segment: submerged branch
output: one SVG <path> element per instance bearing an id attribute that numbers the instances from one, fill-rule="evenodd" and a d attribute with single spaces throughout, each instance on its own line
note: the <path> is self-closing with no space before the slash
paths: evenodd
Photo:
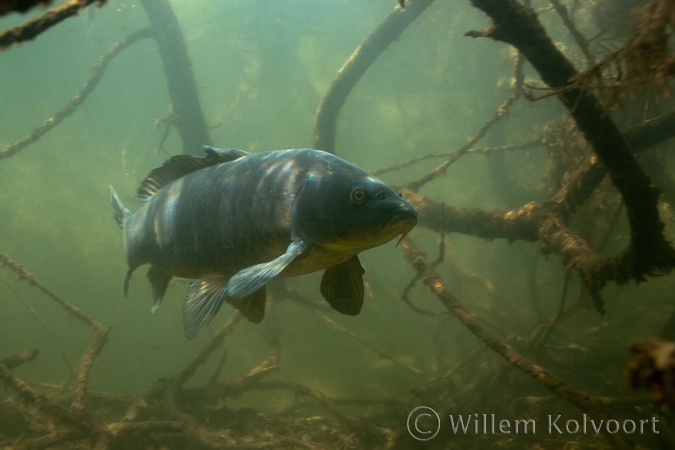
<path id="1" fill-rule="evenodd" d="M 340 331 L 356 339 L 373 350 L 382 358 L 390 361 L 399 366 L 419 375 L 424 375 L 424 372 L 410 365 L 401 362 L 396 359 L 385 354 L 372 344 L 360 336 L 341 326 L 323 314 L 315 310 L 315 314 L 330 325 L 336 330 Z"/>
<path id="2" fill-rule="evenodd" d="M 618 281 L 644 281 L 647 275 L 658 275 L 669 271 L 675 264 L 675 251 L 663 237 L 664 224 L 660 220 L 657 207 L 659 190 L 653 186 L 634 158 L 626 141 L 597 98 L 585 90 L 575 87 L 572 80 L 578 74 L 572 65 L 556 47 L 539 22 L 533 10 L 518 3 L 514 0 L 471 0 L 472 4 L 489 15 L 493 22 L 492 26 L 484 30 L 466 33 L 474 37 L 487 37 L 513 45 L 524 55 L 550 87 L 559 91 L 558 97 L 569 110 L 577 125 L 609 173 L 612 182 L 620 193 L 626 206 L 631 233 L 631 244 L 622 254 L 594 272 L 605 273 L 610 270 Z"/>
<path id="3" fill-rule="evenodd" d="M 195 401 L 192 399 L 207 396 L 215 402 L 219 399 L 231 396 L 236 396 L 244 392 L 256 390 L 287 390 L 298 396 L 308 397 L 327 410 L 343 423 L 359 434 L 373 436 L 375 431 L 387 440 L 391 438 L 390 430 L 374 426 L 368 421 L 351 415 L 341 410 L 334 401 L 321 391 L 304 385 L 283 380 L 260 379 L 264 373 L 253 376 L 248 376 L 226 383 L 219 383 L 204 388 L 188 389 L 184 391 L 181 400 L 188 402 Z"/>
<path id="4" fill-rule="evenodd" d="M 421 187 L 430 181 L 444 174 L 448 167 L 469 151 L 480 139 L 484 137 L 488 130 L 496 123 L 505 116 L 509 108 L 519 96 L 519 94 L 514 93 L 501 104 L 493 114 L 483 125 L 479 131 L 469 139 L 459 150 L 454 153 L 443 163 L 429 173 L 418 180 L 407 183 L 407 187 L 414 191 L 418 191 Z"/>
<path id="5" fill-rule="evenodd" d="M 71 314 L 86 324 L 92 327 L 101 326 L 101 325 L 80 309 L 72 305 L 38 280 L 29 272 L 24 269 L 22 265 L 15 262 L 6 254 L 0 252 L 0 262 L 15 272 L 18 280 L 25 280 L 33 287 L 35 287 L 51 298 L 67 310 Z"/>
<path id="6" fill-rule="evenodd" d="M 599 159 L 593 157 L 589 162 L 572 175 L 569 182 L 559 191 L 553 199 L 557 203 L 564 204 L 568 213 L 572 214 L 578 206 L 584 203 L 595 190 L 607 174 L 607 170 Z M 661 142 L 675 137 L 675 111 L 671 111 L 641 123 L 622 130 L 623 136 L 633 153 L 637 153 L 645 150 Z"/>
<path id="7" fill-rule="evenodd" d="M 635 251 L 632 246 L 620 254 L 607 257 L 599 255 L 580 237 L 567 227 L 567 219 L 594 191 L 608 172 L 597 158 L 580 169 L 553 199 L 543 204 L 531 203 L 509 211 L 486 211 L 479 209 L 456 208 L 430 199 L 406 186 L 398 188 L 402 194 L 420 212 L 419 225 L 435 231 L 456 232 L 490 240 L 502 238 L 512 242 L 518 240 L 534 242 L 540 240 L 546 243 L 551 250 L 561 255 L 566 266 L 579 270 L 591 289 L 596 294 L 605 283 L 612 280 L 622 283 L 635 279 Z M 626 129 L 623 133 L 635 153 L 643 150 L 675 135 L 675 112 L 670 112 L 646 122 Z M 649 255 L 662 268 L 672 267 L 675 262 L 668 251 L 660 255 L 654 254 Z M 603 307 L 596 296 L 596 306 L 601 312 Z"/>
<path id="8" fill-rule="evenodd" d="M 24 13 L 30 9 L 36 6 L 47 6 L 52 3 L 52 0 L 0 0 L 0 16 L 13 11 Z"/>
<path id="9" fill-rule="evenodd" d="M 389 46 L 393 42 L 399 39 L 401 33 L 435 0 L 417 0 L 410 2 L 404 10 L 399 4 L 394 9 L 365 41 L 357 48 L 338 72 L 337 76 L 319 104 L 315 118 L 314 148 L 335 154 L 335 143 L 337 119 L 340 111 L 352 89 L 372 64 Z"/>
<path id="10" fill-rule="evenodd" d="M 18 280 L 26 280 L 31 286 L 36 287 L 63 307 L 71 314 L 87 325 L 92 329 L 93 339 L 87 351 L 82 357 L 79 365 L 75 372 L 74 395 L 71 405 L 71 409 L 80 411 L 84 410 L 85 406 L 88 379 L 94 362 L 100 353 L 107 340 L 107 335 L 112 327 L 103 325 L 78 308 L 72 305 L 38 280 L 29 272 L 24 269 L 22 265 L 15 262 L 7 255 L 0 252 L 0 261 L 16 273 Z M 23 381 L 17 380 L 21 382 L 12 386 L 16 389 L 21 389 L 25 398 L 37 403 L 39 407 L 44 402 L 39 396 L 35 396 Z M 25 384 L 22 388 L 21 383 Z"/>
<path id="11" fill-rule="evenodd" d="M 456 151 L 444 151 L 442 152 L 438 152 L 426 154 L 415 158 L 371 171 L 369 172 L 374 175 L 380 175 L 384 173 L 400 170 L 422 161 L 436 158 L 449 157 L 456 153 Z M 519 145 L 514 145 L 480 148 L 471 148 L 465 153 L 475 155 L 490 155 L 496 153 L 509 152 L 517 150 L 521 150 L 541 146 L 541 140 L 535 140 Z"/>
<path id="12" fill-rule="evenodd" d="M 107 336 L 112 326 L 104 326 L 96 322 L 92 327 L 93 337 L 92 341 L 86 353 L 81 357 L 79 365 L 75 371 L 74 394 L 73 399 L 71 404 L 71 408 L 77 410 L 84 410 L 85 406 L 89 376 L 94 362 L 102 350 L 107 340 Z"/>
<path id="13" fill-rule="evenodd" d="M 202 155 L 204 145 L 211 145 L 211 141 L 199 98 L 197 85 L 187 47 L 179 22 L 168 0 L 141 0 L 142 5 L 146 12 L 152 27 L 162 61 L 167 81 L 169 93 L 171 99 L 172 123 L 178 130 L 182 141 L 184 154 Z"/>
<path id="14" fill-rule="evenodd" d="M 0 160 L 10 157 L 14 155 L 29 145 L 35 142 L 46 133 L 72 114 L 84 102 L 101 80 L 109 62 L 123 50 L 142 39 L 153 37 L 151 28 L 146 28 L 137 31 L 112 46 L 92 67 L 92 72 L 88 80 L 68 104 L 60 111 L 48 119 L 40 126 L 36 128 L 27 136 L 20 140 L 6 146 L 0 150 Z"/>
<path id="15" fill-rule="evenodd" d="M 7 369 L 12 370 L 18 367 L 23 364 L 31 361 L 36 358 L 39 350 L 35 347 L 25 351 L 0 360 L 0 365 L 4 365 Z"/>
<path id="16" fill-rule="evenodd" d="M 158 401 L 165 413 L 169 415 L 173 420 L 179 420 L 189 422 L 194 422 L 194 417 L 181 411 L 177 404 L 183 392 L 183 385 L 196 374 L 197 369 L 205 363 L 211 354 L 221 346 L 224 340 L 232 331 L 241 318 L 240 313 L 234 312 L 208 342 L 190 361 L 183 370 L 173 377 L 168 379 L 161 379 L 145 390 L 132 401 L 128 407 L 123 419 L 124 422 L 133 422 L 142 419 L 143 413 L 151 401 Z M 209 386 L 214 386 L 218 383 L 210 383 Z"/>
<path id="17" fill-rule="evenodd" d="M 588 61 L 592 58 L 587 39 L 583 36 L 576 26 L 566 7 L 558 0 L 549 0 L 551 4 L 560 17 L 564 25 L 567 27 L 575 41 Z"/>
<path id="18" fill-rule="evenodd" d="M 633 389 L 643 388 L 649 390 L 656 401 L 675 406 L 675 342 L 658 338 L 653 338 L 630 343 L 631 360 L 628 367 L 630 382 Z"/>
<path id="19" fill-rule="evenodd" d="M 430 199 L 404 185 L 398 190 L 406 200 L 418 210 L 419 214 L 418 224 L 434 231 L 450 233 L 455 232 L 489 240 L 502 238 L 512 242 L 518 240 L 534 242 L 539 240 L 537 228 L 532 214 L 540 208 L 535 202 L 513 210 L 488 212 L 478 208 L 457 208 Z"/>
<path id="20" fill-rule="evenodd" d="M 213 336 L 204 348 L 199 353 L 198 352 L 184 369 L 172 379 L 172 383 L 179 387 L 186 383 L 194 374 L 199 367 L 206 362 L 211 353 L 219 348 L 222 344 L 226 336 L 231 333 L 238 322 L 241 318 L 241 316 L 238 312 L 234 312 L 227 320 L 217 332 Z"/>
<path id="21" fill-rule="evenodd" d="M 52 10 L 37 18 L 31 20 L 20 26 L 15 27 L 0 33 L 0 50 L 4 50 L 8 48 L 12 45 L 34 39 L 38 35 L 64 20 L 75 15 L 80 11 L 95 2 L 97 2 L 99 6 L 103 6 L 107 0 L 72 0 Z"/>
<path id="22" fill-rule="evenodd" d="M 84 422 L 75 417 L 67 410 L 61 406 L 53 402 L 44 395 L 34 390 L 26 383 L 22 380 L 14 375 L 8 367 L 0 363 L 0 379 L 17 393 L 21 399 L 35 406 L 44 414 L 52 420 L 58 423 L 69 426 L 77 426 L 75 425 L 85 426 Z"/>
<path id="23" fill-rule="evenodd" d="M 29 302 L 25 299 L 23 297 L 17 289 L 16 289 L 4 279 L 4 277 L 0 276 L 0 282 L 1 280 L 27 308 L 43 327 L 63 359 L 72 377 L 74 377 L 74 371 L 66 354 L 60 345 L 56 337 L 51 328 L 41 316 L 37 312 Z"/>
<path id="24" fill-rule="evenodd" d="M 464 306 L 445 285 L 443 281 L 428 261 L 425 254 L 415 246 L 410 237 L 406 237 L 402 242 L 406 260 L 416 271 L 424 282 L 453 315 L 459 319 L 481 342 L 501 356 L 508 362 L 522 372 L 531 380 L 543 386 L 561 398 L 598 418 L 607 419 L 602 398 L 592 396 L 568 386 L 560 379 L 545 369 L 535 364 L 520 354 L 507 343 L 486 331 L 474 314 L 470 313 Z M 615 435 L 605 433 L 605 436 L 620 448 L 631 448 L 629 441 Z"/>
<path id="25" fill-rule="evenodd" d="M 399 188 L 404 197 L 420 211 L 419 224 L 434 231 L 456 232 L 490 240 L 503 238 L 511 241 L 522 240 L 534 242 L 540 239 L 534 212 L 538 211 L 541 205 L 533 203 L 511 210 L 489 212 L 478 208 L 457 208 L 430 199 L 404 186 Z M 560 190 L 552 200 L 557 205 L 564 210 L 566 215 L 572 214 L 579 205 L 583 204 L 597 187 L 607 173 L 600 161 L 595 159 L 570 177 L 570 181 Z M 640 124 L 626 128 L 622 133 L 634 152 L 639 152 L 667 139 L 675 137 L 675 112 L 670 112 Z M 410 161 L 413 163 L 427 156 Z M 386 170 L 399 168 L 392 166 Z"/>
<path id="26" fill-rule="evenodd" d="M 623 135 L 628 142 L 631 149 L 635 152 L 651 147 L 661 142 L 675 137 L 675 111 L 670 111 L 636 125 L 631 126 L 623 130 Z"/>

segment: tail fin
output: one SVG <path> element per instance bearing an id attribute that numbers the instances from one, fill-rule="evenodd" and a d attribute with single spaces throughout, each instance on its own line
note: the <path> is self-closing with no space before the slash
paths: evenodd
<path id="1" fill-rule="evenodd" d="M 109 186 L 110 190 L 110 201 L 113 208 L 113 215 L 116 221 L 122 230 L 124 230 L 124 225 L 126 220 L 131 214 L 129 210 L 124 207 L 112 186 Z"/>
<path id="2" fill-rule="evenodd" d="M 128 254 L 127 247 L 125 227 L 127 219 L 131 216 L 131 212 L 126 208 L 124 207 L 112 186 L 109 186 L 110 192 L 110 202 L 113 208 L 113 214 L 114 218 L 122 230 L 124 239 L 124 244 L 125 254 Z M 127 296 L 129 287 L 129 282 L 134 269 L 130 267 L 126 271 L 123 283 L 123 290 L 125 297 Z"/>

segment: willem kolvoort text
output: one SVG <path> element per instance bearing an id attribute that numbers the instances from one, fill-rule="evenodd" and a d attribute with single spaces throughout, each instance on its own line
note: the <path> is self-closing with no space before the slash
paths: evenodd
<path id="1" fill-rule="evenodd" d="M 627 434 L 642 434 L 649 433 L 658 434 L 657 425 L 659 420 L 654 417 L 647 419 L 630 420 L 598 419 L 590 419 L 583 413 L 581 419 L 566 419 L 559 415 L 548 415 L 544 431 L 548 434 L 595 434 L 604 433 L 615 434 L 621 432 Z M 494 414 L 480 414 L 476 413 L 467 415 L 449 415 L 451 429 L 454 434 L 537 434 L 537 419 L 497 419 Z"/>

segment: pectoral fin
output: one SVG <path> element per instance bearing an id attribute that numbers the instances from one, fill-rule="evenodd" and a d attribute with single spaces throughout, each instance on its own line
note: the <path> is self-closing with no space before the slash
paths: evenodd
<path id="1" fill-rule="evenodd" d="M 300 237 L 295 237 L 284 254 L 269 262 L 255 265 L 239 271 L 231 278 L 227 286 L 227 295 L 234 299 L 239 299 L 250 295 L 259 289 L 276 276 L 308 247 Z"/>
<path id="2" fill-rule="evenodd" d="M 228 303 L 229 303 L 237 309 L 250 321 L 256 323 L 260 323 L 264 318 L 266 298 L 266 287 L 264 286 L 247 297 L 237 299 L 227 298 Z"/>
<path id="3" fill-rule="evenodd" d="M 208 325 L 219 310 L 225 298 L 225 292 L 228 280 L 219 278 L 213 278 L 211 279 L 199 280 L 194 282 L 189 285 L 185 303 L 183 309 L 183 319 L 185 331 L 185 336 L 189 339 L 193 339 L 199 335 Z"/>
<path id="4" fill-rule="evenodd" d="M 322 278 L 320 289 L 322 295 L 330 305 L 334 309 L 343 314 L 352 315 L 358 315 L 363 305 L 364 293 L 363 275 L 365 271 L 359 260 L 357 255 L 354 256 L 342 263 L 326 269 Z"/>

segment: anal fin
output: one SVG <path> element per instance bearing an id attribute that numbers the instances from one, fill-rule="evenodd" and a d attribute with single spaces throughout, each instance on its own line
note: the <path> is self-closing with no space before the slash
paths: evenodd
<path id="1" fill-rule="evenodd" d="M 154 302 L 152 308 L 152 312 L 154 313 L 160 305 L 165 293 L 172 275 L 163 272 L 155 266 L 151 266 L 147 273 L 147 277 L 152 287 Z"/>
<path id="2" fill-rule="evenodd" d="M 246 297 L 236 299 L 228 297 L 227 300 L 230 304 L 240 311 L 249 321 L 256 323 L 260 323 L 264 318 L 266 299 L 266 286 L 263 287 Z"/>
<path id="3" fill-rule="evenodd" d="M 359 315 L 363 304 L 364 294 L 363 274 L 366 272 L 359 260 L 357 255 L 354 256 L 340 264 L 327 268 L 323 275 L 320 287 L 320 292 L 332 308 L 343 314 L 352 315 Z"/>
<path id="4" fill-rule="evenodd" d="M 212 320 L 220 308 L 226 296 L 225 292 L 227 284 L 227 279 L 217 278 L 194 281 L 189 285 L 185 302 L 183 309 L 183 319 L 185 331 L 185 336 L 189 339 L 193 339 L 199 335 L 208 325 Z"/>

